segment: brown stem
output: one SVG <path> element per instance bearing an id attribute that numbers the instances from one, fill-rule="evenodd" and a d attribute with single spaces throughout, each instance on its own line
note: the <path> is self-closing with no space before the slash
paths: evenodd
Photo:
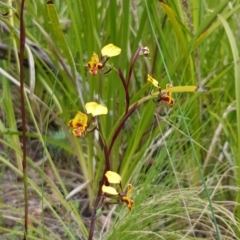
<path id="1" fill-rule="evenodd" d="M 138 48 L 135 53 L 132 59 L 130 66 L 128 77 L 127 83 L 127 87 L 129 87 L 130 81 L 131 78 L 134 65 L 139 55 L 139 53 L 141 49 L 141 47 L 138 47 Z"/>
<path id="2" fill-rule="evenodd" d="M 123 127 L 126 121 L 136 109 L 138 105 L 138 102 L 136 102 L 129 110 L 127 113 L 127 114 L 124 115 L 124 117 L 117 128 L 112 138 L 109 149 L 109 153 L 108 151 L 109 155 L 110 155 L 113 145 L 115 141 Z"/>
<path id="3" fill-rule="evenodd" d="M 89 234 L 88 240 L 92 240 L 94 232 L 96 217 L 96 213 L 97 209 L 101 202 L 102 198 L 102 187 L 104 183 L 106 180 L 105 174 L 110 168 L 109 153 L 105 140 L 103 139 L 104 152 L 105 158 L 105 168 L 103 172 L 103 174 L 101 180 L 99 184 L 99 187 L 97 197 L 95 202 L 94 207 L 91 218 Z"/>
<path id="4" fill-rule="evenodd" d="M 27 177 L 27 173 L 26 152 L 26 115 L 25 111 L 24 92 L 24 58 L 25 40 L 26 36 L 24 22 L 23 14 L 24 10 L 24 0 L 21 1 L 20 12 L 20 52 L 19 56 L 20 70 L 20 93 L 21 109 L 22 129 L 22 151 L 23 155 L 22 162 L 23 169 L 24 185 L 24 190 L 25 208 L 25 212 L 24 221 L 25 219 L 24 228 L 24 235 L 23 239 L 25 240 L 27 239 L 28 229 L 28 192 Z"/>
<path id="5" fill-rule="evenodd" d="M 96 218 L 96 213 L 97 209 L 101 202 L 103 197 L 102 194 L 102 187 L 105 182 L 107 182 L 107 180 L 105 176 L 105 174 L 109 169 L 110 171 L 110 154 L 115 141 L 116 140 L 126 121 L 136 109 L 138 105 L 138 101 L 133 105 L 131 109 L 127 109 L 129 108 L 130 100 L 128 89 L 129 84 L 133 69 L 134 64 L 139 54 L 140 48 L 138 48 L 131 62 L 130 68 L 128 76 L 128 80 L 126 83 L 126 81 L 120 68 L 119 67 L 118 73 L 123 85 L 125 91 L 126 97 L 126 109 L 125 114 L 122 120 L 116 130 L 111 140 L 109 148 L 107 146 L 106 141 L 102 138 L 103 142 L 105 159 L 105 168 L 100 182 L 97 196 L 92 214 L 91 219 L 89 234 L 88 240 L 92 240 L 93 237 Z M 104 64 L 104 66 L 106 62 L 105 60 Z"/>
<path id="6" fill-rule="evenodd" d="M 127 114 L 130 102 L 130 100 L 128 88 L 126 81 L 120 68 L 119 67 L 118 72 L 119 76 L 122 82 L 125 92 L 126 106 L 125 111 L 125 115 Z"/>

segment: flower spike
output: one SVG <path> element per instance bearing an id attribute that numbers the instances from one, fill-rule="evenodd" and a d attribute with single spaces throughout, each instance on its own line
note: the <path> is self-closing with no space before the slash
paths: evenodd
<path id="1" fill-rule="evenodd" d="M 148 73 L 147 81 L 151 83 L 156 87 L 157 87 L 159 91 L 158 95 L 158 99 L 155 101 L 158 102 L 163 101 L 167 103 L 168 105 L 173 106 L 174 102 L 174 100 L 172 97 L 172 93 L 181 92 L 205 92 L 209 90 L 210 89 L 209 87 L 195 86 L 172 86 L 172 84 L 168 84 L 166 85 L 166 89 L 162 90 L 161 89 L 157 80 L 156 80 L 151 76 Z"/>

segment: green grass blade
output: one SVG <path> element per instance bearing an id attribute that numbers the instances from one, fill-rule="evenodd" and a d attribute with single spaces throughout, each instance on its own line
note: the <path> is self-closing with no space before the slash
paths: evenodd
<path id="1" fill-rule="evenodd" d="M 235 157 L 235 162 L 236 166 L 240 166 L 240 64 L 239 53 L 236 41 L 236 39 L 231 29 L 231 28 L 225 19 L 220 15 L 218 15 L 218 17 L 222 23 L 227 35 L 232 52 L 234 67 L 235 90 L 236 102 L 236 106 L 237 122 L 236 126 L 237 126 L 236 130 L 237 140 L 237 145 Z M 240 188 L 240 168 L 237 168 L 236 171 L 237 186 L 239 186 Z M 240 207 L 235 208 L 238 218 L 240 218 Z M 240 203 L 240 192 L 237 197 L 237 202 Z"/>
<path id="2" fill-rule="evenodd" d="M 72 71 L 72 79 L 75 79 L 76 73 L 75 65 L 72 54 L 68 46 L 65 38 L 62 31 L 61 26 L 59 22 L 57 11 L 54 3 L 50 1 L 47 4 L 47 8 L 50 21 L 52 26 L 53 32 L 53 38 L 54 42 L 56 42 L 59 48 L 60 52 L 62 51 L 63 55 L 67 59 Z"/>

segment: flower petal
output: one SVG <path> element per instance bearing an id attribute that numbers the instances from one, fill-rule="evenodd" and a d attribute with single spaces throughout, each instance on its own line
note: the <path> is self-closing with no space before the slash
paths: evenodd
<path id="1" fill-rule="evenodd" d="M 102 192 L 112 195 L 118 195 L 119 194 L 116 190 L 116 189 L 110 186 L 107 186 L 103 185 L 102 188 Z"/>
<path id="2" fill-rule="evenodd" d="M 79 138 L 84 134 L 85 135 L 86 134 L 86 130 L 84 128 L 80 127 L 78 128 L 73 129 L 72 134 L 73 132 L 74 136 L 77 136 L 75 137 Z"/>
<path id="3" fill-rule="evenodd" d="M 87 125 L 87 121 L 88 119 L 87 115 L 79 111 L 75 116 L 74 119 L 70 120 L 68 124 L 68 126 L 69 126 L 73 128 L 77 128 L 82 127 L 85 131 L 85 129 Z"/>
<path id="4" fill-rule="evenodd" d="M 134 204 L 134 201 L 131 199 L 125 198 L 127 197 L 122 197 L 122 199 L 121 200 L 127 204 L 129 210 L 131 211 Z"/>
<path id="5" fill-rule="evenodd" d="M 173 106 L 174 102 L 174 100 L 170 95 L 169 97 L 168 93 L 161 95 L 158 101 L 158 102 L 163 101 L 167 103 L 169 104 L 167 105 Z"/>
<path id="6" fill-rule="evenodd" d="M 85 106 L 87 113 L 87 114 L 91 114 L 90 113 L 94 116 L 92 117 L 105 114 L 109 113 L 108 112 L 108 111 L 107 107 L 104 106 L 95 102 L 88 102 L 90 103 L 86 103 Z"/>
<path id="7" fill-rule="evenodd" d="M 68 122 L 68 126 L 73 128 L 73 119 Z"/>
<path id="8" fill-rule="evenodd" d="M 121 176 L 117 173 L 112 171 L 108 171 L 105 173 L 105 177 L 106 176 L 109 183 L 115 184 L 119 184 L 121 181 Z"/>
<path id="9" fill-rule="evenodd" d="M 151 85 L 153 85 L 159 89 L 160 89 L 160 87 L 158 81 L 154 79 L 151 75 L 148 74 L 147 81 L 151 83 L 153 84 Z"/>
<path id="10" fill-rule="evenodd" d="M 129 210 L 131 211 L 134 204 L 134 202 L 130 197 L 131 194 L 133 189 L 132 184 L 128 184 L 128 188 L 127 193 L 122 193 L 120 194 L 121 200 L 127 204 Z"/>
<path id="11" fill-rule="evenodd" d="M 159 98 L 157 101 L 157 102 L 164 101 L 167 103 L 169 104 L 167 105 L 173 106 L 174 102 L 174 99 L 172 97 L 172 93 L 171 88 L 173 87 L 172 84 L 166 84 L 166 92 L 162 92 L 160 93 Z"/>
<path id="12" fill-rule="evenodd" d="M 121 53 L 121 49 L 112 44 L 109 44 L 105 46 L 101 49 L 101 53 L 104 58 L 104 56 L 111 57 L 116 56 L 120 54 Z"/>

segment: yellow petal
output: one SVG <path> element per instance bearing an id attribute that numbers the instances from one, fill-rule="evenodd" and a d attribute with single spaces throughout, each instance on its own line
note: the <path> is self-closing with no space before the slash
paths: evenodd
<path id="1" fill-rule="evenodd" d="M 120 196 L 121 200 L 127 204 L 129 210 L 131 211 L 134 204 L 134 202 L 130 197 L 131 194 L 133 189 L 132 184 L 128 184 L 128 186 L 127 193 L 120 193 Z"/>
<path id="2" fill-rule="evenodd" d="M 195 86 L 172 86 L 171 84 L 167 84 L 166 87 L 167 88 L 161 91 L 163 92 L 167 91 L 176 92 L 205 92 L 209 90 L 210 88 L 211 87 Z"/>
<path id="3" fill-rule="evenodd" d="M 160 89 L 160 87 L 158 81 L 153 78 L 153 77 L 148 74 L 147 81 L 151 83 L 153 84 L 151 85 L 153 85 L 159 89 Z"/>
<path id="4" fill-rule="evenodd" d="M 68 124 L 68 125 L 73 128 L 77 128 L 81 127 L 84 131 L 87 125 L 87 121 L 88 119 L 87 115 L 79 111 L 75 116 L 74 119 L 70 120 Z"/>
<path id="5" fill-rule="evenodd" d="M 85 106 L 87 113 L 88 114 L 92 113 L 95 109 L 98 104 L 95 102 L 89 102 L 85 104 Z"/>
<path id="6" fill-rule="evenodd" d="M 102 188 L 102 192 L 112 195 L 118 195 L 118 193 L 115 188 L 111 187 L 112 186 L 107 186 L 103 185 Z"/>
<path id="7" fill-rule="evenodd" d="M 119 184 L 121 181 L 121 177 L 118 173 L 111 171 L 107 171 L 105 175 L 106 176 L 109 183 L 115 184 Z"/>
<path id="8" fill-rule="evenodd" d="M 173 86 L 175 87 L 171 87 L 171 91 L 174 92 L 196 92 L 197 88 L 196 86 Z"/>
<path id="9" fill-rule="evenodd" d="M 126 193 L 127 198 L 130 198 L 130 196 L 132 192 L 133 189 L 132 184 L 128 184 L 127 189 L 128 187 L 127 191 L 127 195 Z"/>
<path id="10" fill-rule="evenodd" d="M 207 87 L 204 87 L 200 86 L 202 87 L 192 86 L 173 86 L 175 87 L 171 87 L 171 91 L 174 92 L 205 92 L 209 90 L 211 88 Z"/>
<path id="11" fill-rule="evenodd" d="M 96 66 L 99 62 L 99 57 L 94 51 L 91 58 L 91 62 L 96 64 Z"/>
<path id="12" fill-rule="evenodd" d="M 112 44 L 109 44 L 105 46 L 101 49 L 101 53 L 103 57 L 104 56 L 111 57 L 119 55 L 121 53 L 121 49 Z"/>
<path id="13" fill-rule="evenodd" d="M 86 103 L 85 106 L 87 113 L 87 114 L 91 114 L 90 113 L 94 116 L 96 116 L 106 114 L 108 113 L 108 111 L 107 107 L 104 106 L 95 102 L 88 102 L 90 103 Z"/>

